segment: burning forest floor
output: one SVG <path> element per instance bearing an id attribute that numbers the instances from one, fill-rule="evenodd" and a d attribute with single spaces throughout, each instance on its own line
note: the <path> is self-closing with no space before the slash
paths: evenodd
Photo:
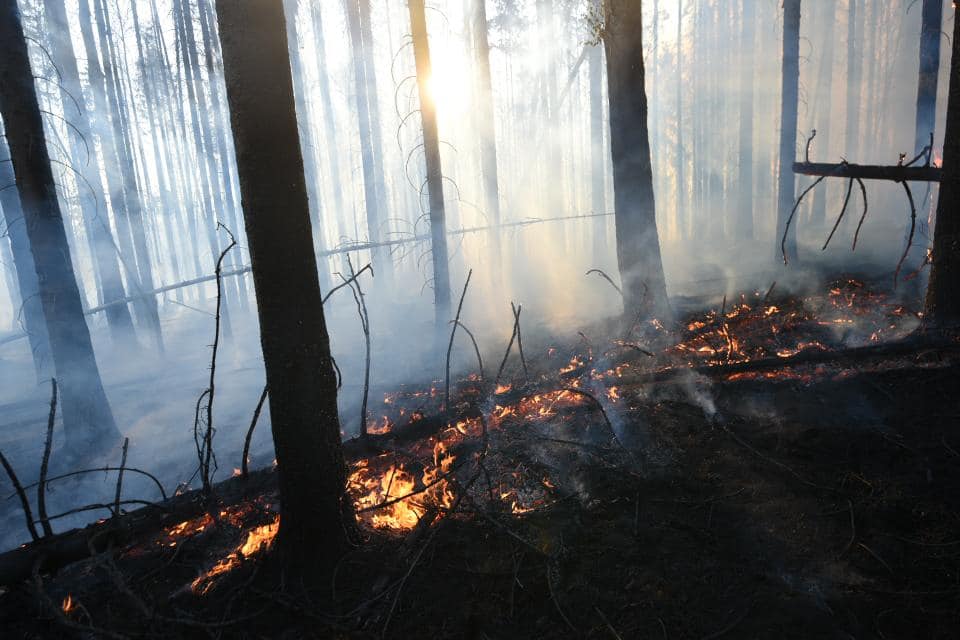
<path id="1" fill-rule="evenodd" d="M 760 291 L 684 317 L 682 325 L 599 326 L 595 334 L 618 337 L 601 342 L 583 333 L 579 341 L 520 356 L 515 349 L 499 381 L 490 370 L 451 383 L 449 412 L 444 412 L 444 383 L 389 393 L 366 438 L 346 442 L 350 489 L 366 538 L 308 598 L 291 584 L 279 589 L 268 555 L 278 523 L 275 476 L 270 468 L 217 485 L 213 503 L 194 493 L 0 556 L 0 579 L 24 578 L 0 594 L 0 621 L 8 637 L 348 637 L 847 638 L 948 638 L 960 624 L 960 384 L 960 344 L 954 339 L 909 338 L 918 316 L 857 281 L 844 280 L 807 299 Z"/>

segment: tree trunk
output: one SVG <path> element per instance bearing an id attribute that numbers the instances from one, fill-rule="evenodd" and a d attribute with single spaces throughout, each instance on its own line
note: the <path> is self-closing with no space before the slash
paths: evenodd
<path id="1" fill-rule="evenodd" d="M 923 0 L 922 8 L 919 67 L 919 76 L 916 112 L 915 154 L 919 152 L 930 143 L 930 138 L 935 126 L 940 53 L 940 47 L 942 15 L 942 0 Z"/>
<path id="2" fill-rule="evenodd" d="M 65 113 L 71 109 L 79 109 L 77 116 L 68 118 L 75 126 L 69 128 L 70 153 L 77 171 L 82 178 L 78 185 L 79 204 L 100 286 L 100 303 L 126 298 L 115 245 L 107 219 L 105 205 L 101 210 L 94 188 L 101 185 L 99 161 L 92 143 L 92 130 L 82 93 L 77 62 L 69 29 L 64 3 L 58 0 L 44 0 L 44 13 L 51 38 L 51 57 L 59 72 L 61 100 Z M 135 341 L 135 333 L 129 308 L 124 305 L 115 305 L 106 314 L 113 339 L 125 349 L 133 348 Z"/>
<path id="3" fill-rule="evenodd" d="M 431 227 L 431 244 L 433 268 L 433 281 L 437 327 L 445 326 L 450 319 L 450 285 L 442 171 L 437 120 L 435 103 L 429 89 L 429 84 L 432 73 L 429 44 L 426 26 L 424 0 L 408 0 L 415 59 L 427 176 Z"/>
<path id="4" fill-rule="evenodd" d="M 270 411 L 279 478 L 281 510 L 278 552 L 289 583 L 318 580 L 317 570 L 330 569 L 356 539 L 352 504 L 345 494 L 346 466 L 343 457 L 337 408 L 337 386 L 323 310 L 297 122 L 283 7 L 281 0 L 217 0 L 218 23 L 246 230 L 249 245 L 267 382 L 270 388 Z"/>
<path id="5" fill-rule="evenodd" d="M 497 226 L 501 223 L 498 177 L 495 116 L 490 63 L 490 54 L 488 36 L 488 22 L 486 12 L 486 0 L 473 0 L 474 6 L 473 31 L 474 35 L 479 94 L 477 98 L 481 164 L 485 208 L 491 225 Z M 491 259 L 495 277 L 499 277 L 501 266 L 501 253 L 500 230 L 495 228 L 491 232 Z"/>
<path id="6" fill-rule="evenodd" d="M 755 50 L 755 11 L 754 0 L 742 0 L 742 7 L 740 71 L 739 151 L 738 162 L 738 209 L 735 221 L 734 238 L 738 241 L 751 240 L 754 234 L 753 215 L 755 207 L 753 189 L 753 135 L 754 131 L 753 120 L 754 82 L 755 66 L 753 62 Z"/>
<path id="7" fill-rule="evenodd" d="M 859 138 L 859 118 L 861 74 L 861 57 L 863 52 L 862 41 L 858 47 L 857 34 L 858 17 L 857 12 L 858 0 L 847 0 L 848 5 L 847 44 L 847 81 L 846 86 L 847 94 L 845 152 L 848 158 L 858 159 L 857 145 Z"/>
<path id="8" fill-rule="evenodd" d="M 593 46 L 588 54 L 588 67 L 590 87 L 590 156 L 591 178 L 591 209 L 594 214 L 606 213 L 606 157 L 604 153 L 604 127 L 602 82 L 603 68 L 603 53 L 601 43 Z M 609 248 L 606 241 L 607 231 L 607 218 L 599 217 L 594 221 L 593 242 L 594 259 L 599 266 L 609 256 Z"/>
<path id="9" fill-rule="evenodd" d="M 0 113 L 6 125 L 6 133 L 28 238 L 38 281 L 38 290 L 61 394 L 62 413 L 68 449 L 77 457 L 94 454 L 120 438 L 103 388 L 73 269 L 46 143 L 42 119 L 16 0 L 0 0 Z"/>
<path id="10" fill-rule="evenodd" d="M 382 163 L 375 147 L 374 128 L 375 119 L 370 93 L 372 86 L 367 76 L 373 70 L 366 65 L 368 47 L 372 46 L 372 42 L 365 42 L 363 37 L 362 14 L 359 0 L 345 0 L 347 18 L 351 44 L 351 60 L 354 74 L 355 98 L 359 131 L 364 183 L 364 196 L 366 212 L 368 240 L 372 243 L 380 242 L 386 216 L 381 211 L 383 204 L 379 187 L 382 173 Z M 373 248 L 371 254 L 374 270 L 378 275 L 384 272 L 390 259 L 389 253 L 382 248 Z M 369 19 L 369 6 L 365 12 Z"/>
<path id="11" fill-rule="evenodd" d="M 780 135 L 778 181 L 777 234 L 775 240 L 775 251 L 778 259 L 783 259 L 781 245 L 787 220 L 794 205 L 795 191 L 795 178 L 792 168 L 796 153 L 798 106 L 799 64 L 800 0 L 784 0 L 784 21 L 783 34 Z M 797 256 L 796 231 L 797 224 L 793 223 L 784 246 L 787 260 L 794 261 Z"/>
<path id="12" fill-rule="evenodd" d="M 27 334 L 35 371 L 38 381 L 50 377 L 53 367 L 47 330 L 39 294 L 39 286 L 18 192 L 13 188 L 16 183 L 12 163 L 0 161 L 0 209 L 2 209 L 6 234 L 9 238 L 13 261 L 13 265 L 7 265 L 15 270 L 20 304 L 13 310 L 14 323 Z M 6 143 L 5 131 L 0 118 L 0 135 Z M 7 145 L 0 143 L 0 152 L 7 150 Z M 5 160 L 12 155 L 8 152 L 3 159 Z"/>
<path id="13" fill-rule="evenodd" d="M 607 66 L 611 151 L 613 166 L 617 255 L 623 289 L 625 310 L 631 318 L 637 313 L 648 312 L 663 319 L 669 310 L 657 228 L 647 121 L 648 111 L 646 96 L 642 38 L 642 13 L 640 4 L 630 0 L 605 0 L 605 44 Z"/>
<path id="14" fill-rule="evenodd" d="M 955 20 L 952 39 L 952 50 L 943 156 L 943 173 L 940 186 L 934 235 L 932 264 L 926 299 L 924 323 L 930 328 L 957 329 L 960 325 L 960 216 L 957 211 L 960 207 L 960 20 Z"/>
<path id="15" fill-rule="evenodd" d="M 675 215 L 680 237 L 687 238 L 689 234 L 689 226 L 686 219 L 687 207 L 683 206 L 687 197 L 685 173 L 685 166 L 683 128 L 683 102 L 682 98 L 683 76 L 683 54 L 682 50 L 683 12 L 683 0 L 678 0 L 676 51 L 676 128 L 676 165 L 675 169 L 677 184 L 676 207 Z"/>

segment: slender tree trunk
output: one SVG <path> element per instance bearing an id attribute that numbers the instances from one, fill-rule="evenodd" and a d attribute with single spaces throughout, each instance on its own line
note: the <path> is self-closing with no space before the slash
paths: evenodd
<path id="1" fill-rule="evenodd" d="M 80 109 L 76 116 L 68 118 L 74 126 L 69 128 L 70 153 L 75 167 L 82 179 L 78 184 L 79 204 L 100 286 L 100 303 L 126 298 L 126 293 L 123 284 L 116 249 L 106 216 L 106 207 L 100 208 L 94 188 L 101 186 L 100 165 L 93 144 L 92 132 L 81 87 L 78 68 L 63 2 L 58 0 L 44 0 L 44 13 L 51 38 L 51 57 L 59 72 L 61 100 L 65 113 L 72 109 Z M 136 341 L 130 309 L 125 305 L 114 305 L 107 310 L 106 315 L 113 339 L 121 346 L 131 349 Z"/>
<path id="2" fill-rule="evenodd" d="M 473 29 L 478 80 L 477 115 L 479 127 L 481 166 L 485 208 L 488 214 L 490 224 L 498 227 L 501 222 L 500 197 L 498 176 L 495 117 L 488 36 L 488 24 L 486 12 L 486 0 L 473 0 L 474 6 Z M 491 233 L 491 259 L 495 276 L 499 278 L 501 266 L 501 230 L 494 228 Z"/>
<path id="3" fill-rule="evenodd" d="M 940 46 L 942 23 L 942 0 L 923 0 L 921 25 L 919 69 L 916 116 L 915 154 L 919 152 L 930 143 L 930 137 L 935 128 L 937 95 L 940 55 Z"/>
<path id="4" fill-rule="evenodd" d="M 373 44 L 363 39 L 362 12 L 359 0 L 345 0 L 346 12 L 351 43 L 351 53 L 354 76 L 356 107 L 359 127 L 368 239 L 372 243 L 381 242 L 381 233 L 384 228 L 386 217 L 382 209 L 383 202 L 381 198 L 380 188 L 382 172 L 382 162 L 377 153 L 374 132 L 375 118 L 370 94 L 371 84 L 367 76 L 372 71 L 366 63 L 367 55 L 366 48 Z M 377 274 L 384 273 L 390 261 L 389 253 L 382 248 L 374 248 L 371 252 L 374 269 Z M 369 7 L 365 13 L 369 19 Z"/>
<path id="5" fill-rule="evenodd" d="M 778 184 L 777 231 L 775 242 L 775 251 L 778 260 L 782 260 L 781 245 L 787 220 L 794 205 L 795 191 L 795 178 L 792 167 L 796 154 L 798 106 L 799 64 L 800 0 L 784 0 L 784 17 L 783 38 L 780 134 Z M 796 221 L 793 222 L 785 244 L 786 258 L 791 261 L 795 261 L 797 256 L 796 233 Z"/>
<path id="6" fill-rule="evenodd" d="M 755 9 L 754 0 L 742 0 L 742 10 L 740 70 L 739 154 L 738 165 L 739 184 L 737 186 L 738 194 L 738 211 L 736 217 L 734 236 L 737 240 L 751 240 L 754 234 L 753 221 L 754 204 L 753 181 L 753 135 L 754 131 L 753 120 L 754 83 L 755 68 L 753 58 L 756 51 L 755 42 Z"/>
<path id="7" fill-rule="evenodd" d="M 847 75 L 846 88 L 847 92 L 845 152 L 851 158 L 858 158 L 857 144 L 859 140 L 859 117 L 861 78 L 860 67 L 861 69 L 862 43 L 857 41 L 857 34 L 858 17 L 857 10 L 858 0 L 847 0 L 848 5 L 847 44 Z"/>
<path id="8" fill-rule="evenodd" d="M 687 209 L 684 205 L 687 197 L 687 188 L 685 174 L 685 157 L 683 127 L 683 100 L 682 96 L 683 80 L 683 0 L 678 0 L 677 16 L 676 59 L 677 70 L 676 75 L 676 164 L 675 168 L 677 184 L 676 209 L 676 217 L 680 238 L 689 238 L 689 226 L 686 219 Z"/>
<path id="9" fill-rule="evenodd" d="M 591 177 L 591 209 L 594 214 L 606 213 L 606 164 L 607 158 L 604 152 L 604 131 L 602 78 L 603 74 L 603 46 L 598 42 L 588 53 L 588 68 L 590 84 L 590 155 Z M 594 260 L 601 264 L 609 256 L 609 248 L 606 241 L 607 229 L 607 218 L 600 217 L 594 221 L 593 244 Z"/>
<path id="10" fill-rule="evenodd" d="M 824 40 L 815 100 L 815 112 L 817 119 L 817 135 L 814 145 L 818 157 L 829 157 L 831 135 L 833 94 L 832 93 L 834 58 L 834 40 L 836 17 L 836 6 L 834 0 L 826 0 L 820 10 L 823 11 L 822 30 Z M 825 184 L 824 188 L 814 190 L 811 223 L 814 228 L 818 228 L 824 224 L 826 217 L 826 203 L 828 188 Z"/>
<path id="11" fill-rule="evenodd" d="M 450 285 L 442 171 L 435 103 L 429 89 L 429 84 L 432 72 L 429 43 L 426 27 L 424 0 L 408 0 L 418 85 L 429 198 L 431 228 L 434 296 L 437 327 L 445 326 L 450 318 Z"/>
<path id="12" fill-rule="evenodd" d="M 14 321 L 27 335 L 35 370 L 38 380 L 50 377 L 53 365 L 47 328 L 39 295 L 39 285 L 19 196 L 14 186 L 16 182 L 12 163 L 5 160 L 11 157 L 6 144 L 0 143 L 0 154 L 3 158 L 0 162 L 0 204 L 4 217 L 4 228 L 10 241 L 13 264 L 8 266 L 15 269 L 20 303 L 13 311 Z M 6 134 L 0 118 L 0 136 L 6 143 Z"/>
<path id="13" fill-rule="evenodd" d="M 74 456 L 84 456 L 96 453 L 120 438 L 102 384 L 73 268 L 44 134 L 43 124 L 16 0 L 0 0 L 0 116 L 6 124 L 6 135 L 38 283 L 38 289 L 61 393 L 61 402 L 67 445 Z"/>
<path id="14" fill-rule="evenodd" d="M 352 504 L 345 493 L 346 467 L 342 452 L 337 404 L 337 386 L 322 304 L 296 116 L 283 6 L 279 0 L 217 0 L 218 22 L 246 229 L 251 257 L 267 382 L 270 389 L 270 410 L 279 479 L 281 510 L 278 550 L 287 583 L 317 582 L 323 569 L 330 569 L 357 538 Z"/>
<path id="15" fill-rule="evenodd" d="M 626 312 L 632 320 L 636 313 L 645 312 L 664 318 L 669 310 L 657 228 L 647 121 L 648 117 L 642 38 L 642 6 L 632 0 L 607 0 L 605 4 L 605 43 L 607 67 L 611 149 L 613 168 L 617 252 Z"/>

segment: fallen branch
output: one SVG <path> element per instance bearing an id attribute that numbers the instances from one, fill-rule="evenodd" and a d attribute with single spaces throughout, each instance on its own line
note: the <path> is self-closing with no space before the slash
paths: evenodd
<path id="1" fill-rule="evenodd" d="M 878 180 L 884 180 L 898 182 L 908 181 L 919 182 L 940 182 L 942 175 L 942 169 L 938 167 L 922 166 L 916 167 L 908 166 L 860 165 L 843 162 L 835 164 L 831 163 L 821 163 L 800 162 L 792 164 L 794 173 L 812 176 Z"/>
<path id="2" fill-rule="evenodd" d="M 589 275 L 595 273 L 604 279 L 623 297 L 623 292 L 620 286 L 617 285 L 607 273 L 600 269 L 595 268 L 587 271 L 585 275 Z"/>
<path id="3" fill-rule="evenodd" d="M 32 512 L 25 492 L 15 472 L 1 451 L 0 452 L 0 461 L 12 483 L 17 494 L 20 500 L 22 509 L 26 520 L 26 525 L 33 541 L 37 541 L 39 537 L 34 524 Z"/>
<path id="4" fill-rule="evenodd" d="M 125 437 L 122 448 L 122 456 L 117 478 L 114 505 L 114 517 L 119 517 L 120 511 L 123 477 L 127 458 L 129 439 Z"/>
<path id="5" fill-rule="evenodd" d="M 904 251 L 897 264 L 894 274 L 894 288 L 896 288 L 900 272 L 904 263 L 908 256 L 911 248 L 912 248 L 916 225 L 916 208 L 911 189 L 907 182 L 901 182 L 906 193 L 910 208 L 910 220 L 911 222 L 909 236 Z"/>

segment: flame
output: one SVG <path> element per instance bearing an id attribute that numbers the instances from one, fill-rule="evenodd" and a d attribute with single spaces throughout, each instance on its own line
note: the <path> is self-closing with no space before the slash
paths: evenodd
<path id="1" fill-rule="evenodd" d="M 495 395 L 500 395 L 509 392 L 512 388 L 512 384 L 497 384 L 495 391 Z"/>
<path id="2" fill-rule="evenodd" d="M 61 605 L 61 609 L 64 614 L 68 615 L 76 608 L 76 604 L 72 597 L 69 593 L 63 600 Z"/>
<path id="3" fill-rule="evenodd" d="M 621 398 L 619 387 L 615 386 L 611 386 L 607 391 L 607 396 L 611 401 L 615 401 Z"/>
<path id="4" fill-rule="evenodd" d="M 279 530 L 280 516 L 276 515 L 274 521 L 268 524 L 256 527 L 249 531 L 245 541 L 232 552 L 218 562 L 208 571 L 197 577 L 191 584 L 192 591 L 201 595 L 206 594 L 215 583 L 214 578 L 230 571 L 239 565 L 243 560 L 269 548 L 272 544 Z"/>
<path id="5" fill-rule="evenodd" d="M 571 359 L 568 365 L 564 366 L 559 370 L 560 374 L 564 374 L 572 372 L 579 368 L 581 368 L 584 364 L 583 360 L 578 355 L 574 355 Z"/>

